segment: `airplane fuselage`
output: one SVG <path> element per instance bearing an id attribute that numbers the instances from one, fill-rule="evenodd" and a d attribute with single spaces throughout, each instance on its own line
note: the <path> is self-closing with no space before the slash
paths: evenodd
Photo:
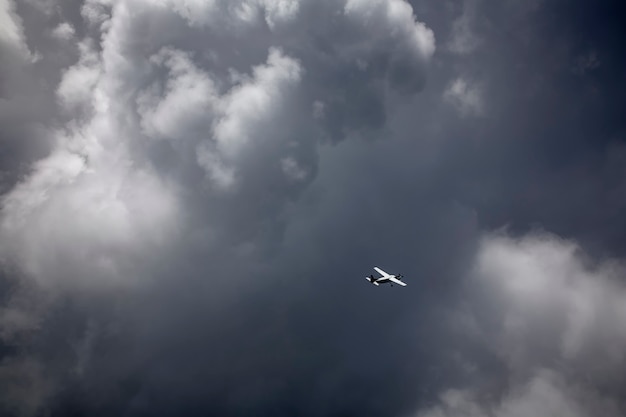
<path id="1" fill-rule="evenodd" d="M 377 279 L 372 277 L 366 277 L 366 279 L 370 282 L 375 285 L 381 285 L 379 284 L 384 283 L 385 280 L 388 281 L 388 278 L 387 280 L 384 278 Z"/>
<path id="2" fill-rule="evenodd" d="M 386 277 L 376 278 L 366 277 L 367 280 L 376 285 L 384 284 L 386 283 L 390 283 L 391 281 L 390 279 Z"/>

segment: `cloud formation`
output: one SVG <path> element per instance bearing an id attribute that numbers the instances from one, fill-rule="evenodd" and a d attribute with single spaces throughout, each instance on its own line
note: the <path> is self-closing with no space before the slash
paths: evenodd
<path id="1" fill-rule="evenodd" d="M 223 198 L 240 203 L 250 189 L 295 188 L 315 172 L 315 141 L 320 139 L 324 126 L 314 116 L 313 105 L 325 106 L 331 92 L 318 81 L 340 69 L 318 61 L 316 67 L 306 68 L 310 57 L 320 53 L 318 49 L 294 49 L 282 40 L 295 26 L 310 25 L 309 15 L 316 12 L 326 16 L 337 14 L 350 32 L 381 42 L 397 42 L 398 52 L 390 54 L 389 75 L 391 83 L 402 82 L 404 76 L 397 72 L 398 66 L 422 72 L 421 64 L 412 68 L 413 59 L 425 63 L 435 50 L 432 32 L 414 19 L 410 5 L 399 0 L 391 2 L 265 2 L 252 1 L 156 4 L 149 2 L 87 2 L 81 10 L 87 26 L 97 23 L 95 34 L 76 41 L 81 55 L 77 63 L 64 71 L 56 93 L 66 112 L 78 117 L 59 129 L 50 140 L 56 143 L 51 155 L 36 164 L 32 174 L 5 196 L 2 222 L 6 256 L 16 259 L 28 275 L 54 277 L 52 261 L 68 266 L 87 259 L 98 262 L 112 274 L 119 258 L 169 237 L 180 219 L 178 188 L 203 186 L 202 182 L 188 183 L 177 177 L 163 176 L 145 153 L 157 146 L 170 148 L 167 164 L 180 164 L 190 173 L 194 165 L 204 170 L 215 189 L 237 189 Z M 217 38 L 236 42 L 241 31 L 260 31 L 268 47 L 260 61 L 241 60 L 192 43 L 202 27 L 221 27 Z M 14 15 L 7 14 L 7 35 L 19 50 L 25 51 Z M 71 25 L 65 21 L 54 28 L 53 35 L 67 40 L 75 36 Z M 357 58 L 366 60 L 377 52 L 369 47 L 354 55 L 354 61 L 342 63 L 346 69 L 357 66 Z M 361 104 L 357 99 L 344 95 L 340 108 L 348 111 Z M 342 47 L 367 43 L 357 37 L 344 40 Z M 352 88 L 366 88 L 374 80 L 368 76 Z M 367 32 L 358 26 L 369 20 L 378 29 Z M 150 21 L 162 21 L 158 33 L 146 26 Z M 382 110 L 385 105 L 383 95 L 372 98 Z M 172 46 L 190 38 L 190 49 Z M 308 101 L 310 91 L 320 91 L 317 101 Z M 155 36 L 145 37 L 140 28 L 153 32 Z M 58 276 L 83 275 L 64 271 Z M 252 215 L 256 202 L 244 215 Z M 67 215 L 73 222 L 61 225 Z"/>
<path id="2" fill-rule="evenodd" d="M 469 283 L 472 298 L 458 314 L 458 328 L 469 336 L 469 340 L 484 346 L 506 371 L 504 375 L 494 372 L 490 374 L 484 362 L 475 362 L 470 377 L 476 387 L 450 390 L 442 393 L 441 404 L 417 414 L 425 417 L 479 415 L 493 415 L 498 417 L 548 415 L 592 416 L 602 414 L 619 416 L 624 404 L 616 400 L 615 393 L 598 387 L 617 386 L 622 382 L 626 356 L 626 290 L 623 279 L 626 273 L 623 264 L 613 261 L 594 263 L 574 243 L 543 232 L 535 232 L 517 239 L 499 231 L 484 237 L 477 254 L 473 277 Z"/>
<path id="3" fill-rule="evenodd" d="M 2 53 L 2 77 L 8 80 L 0 116 L 6 123 L 7 140 L 19 141 L 40 122 L 47 155 L 21 159 L 29 165 L 26 173 L 4 164 L 13 180 L 7 182 L 0 215 L 0 252 L 10 293 L 0 316 L 2 342 L 18 346 L 14 354 L 4 355 L 0 383 L 7 386 L 16 371 L 29 380 L 4 393 L 3 411 L 32 416 L 55 403 L 62 386 L 88 377 L 92 355 L 102 334 L 86 324 L 94 315 L 112 318 L 115 314 L 100 303 L 167 285 L 178 274 L 187 286 L 199 272 L 188 272 L 187 258 L 206 253 L 200 272 L 234 270 L 235 258 L 279 245 L 285 208 L 316 178 L 319 144 L 382 128 L 392 100 L 388 93 L 414 94 L 423 87 L 427 64 L 435 49 L 433 32 L 417 20 L 410 5 L 403 1 L 242 1 L 171 2 L 87 0 L 77 10 L 54 2 L 20 6 L 21 17 L 12 2 L 3 1 L 0 10 Z M 63 308 L 76 309 L 77 328 L 70 326 Z M 26 34 L 43 50 L 40 56 L 29 51 Z M 81 348 L 61 354 L 61 338 Z M 61 362 L 81 371 L 75 374 L 55 371 Z M 26 398 L 29 388 L 38 387 L 39 396 Z M 43 101 L 35 84 L 48 86 Z M 121 301 L 121 310 L 133 309 Z"/>
<path id="4" fill-rule="evenodd" d="M 602 2 L 591 11 L 575 2 L 517 1 L 414 2 L 399 0 L 28 1 L 0 2 L 0 192 L 0 415 L 19 416 L 336 415 L 489 415 L 510 417 L 554 413 L 584 416 L 623 414 L 623 344 L 623 208 L 624 59 L 618 34 L 623 33 L 622 15 Z M 363 278 L 374 264 L 407 276 L 405 291 L 371 286 Z M 508 224 L 512 234 L 482 234 Z M 554 234 L 528 233 L 537 224 Z"/>

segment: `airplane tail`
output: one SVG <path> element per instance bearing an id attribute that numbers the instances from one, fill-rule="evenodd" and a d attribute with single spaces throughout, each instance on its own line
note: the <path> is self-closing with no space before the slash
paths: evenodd
<path id="1" fill-rule="evenodd" d="M 367 280 L 373 284 L 378 286 L 379 284 L 380 283 L 376 282 L 375 277 L 374 279 L 373 275 L 369 275 L 371 276 L 366 277 L 366 281 Z"/>

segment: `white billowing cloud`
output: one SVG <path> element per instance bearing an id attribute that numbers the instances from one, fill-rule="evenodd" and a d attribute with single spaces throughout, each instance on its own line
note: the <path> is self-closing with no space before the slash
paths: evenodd
<path id="1" fill-rule="evenodd" d="M 165 86 L 161 86 L 156 83 L 140 93 L 137 100 L 142 126 L 146 135 L 155 138 L 178 139 L 184 139 L 193 134 L 207 134 L 211 121 L 211 117 L 219 104 L 215 85 L 210 76 L 195 65 L 190 55 L 182 51 L 165 48 L 149 60 L 158 67 L 165 67 L 169 73 Z M 162 95 L 159 90 L 164 90 Z"/>
<path id="2" fill-rule="evenodd" d="M 450 103 L 464 116 L 477 116 L 482 114 L 484 110 L 482 92 L 479 86 L 470 84 L 464 78 L 457 78 L 447 87 L 443 94 L 444 100 Z"/>
<path id="3" fill-rule="evenodd" d="M 626 365 L 626 290 L 620 281 L 626 275 L 626 271 L 620 264 L 608 262 L 592 269 L 587 265 L 576 245 L 549 235 L 536 235 L 517 240 L 501 236 L 490 237 L 485 241 L 477 263 L 477 272 L 485 284 L 491 286 L 501 295 L 508 308 L 503 314 L 503 325 L 500 335 L 499 347 L 510 363 L 525 366 L 534 358 L 532 348 L 536 347 L 537 337 L 541 331 L 542 343 L 548 342 L 554 349 L 554 354 L 563 359 L 571 361 L 584 368 L 591 356 L 595 357 L 592 364 L 596 370 L 609 371 L 617 365 Z"/>
<path id="4" fill-rule="evenodd" d="M 67 110 L 80 110 L 81 107 L 90 108 L 92 104 L 93 89 L 95 88 L 98 78 L 101 74 L 100 63 L 97 53 L 93 51 L 93 47 L 89 41 L 84 41 L 79 43 L 80 57 L 79 62 L 69 68 L 65 71 L 57 89 L 57 96 L 63 105 Z"/>
<path id="5" fill-rule="evenodd" d="M 253 67 L 251 77 L 240 75 L 234 78 L 235 85 L 224 94 L 220 94 L 212 76 L 196 66 L 188 53 L 165 48 L 151 59 L 151 63 L 168 68 L 169 76 L 164 87 L 154 84 L 139 94 L 138 107 L 144 132 L 149 136 L 183 140 L 195 140 L 199 142 L 197 150 L 197 161 L 218 186 L 229 188 L 234 182 L 238 158 L 246 148 L 270 145 L 263 140 L 276 140 L 260 132 L 276 123 L 281 123 L 284 98 L 289 90 L 294 90 L 301 77 L 302 69 L 297 61 L 284 55 L 279 49 L 270 49 L 266 64 Z"/>
<path id="6" fill-rule="evenodd" d="M 347 0 L 345 7 L 345 13 L 349 16 L 357 19 L 364 24 L 376 28 L 385 27 L 390 29 L 391 36 L 401 42 L 405 42 L 413 48 L 413 50 L 425 58 L 430 58 L 434 52 L 435 48 L 435 44 L 434 33 L 422 23 L 415 21 L 415 17 L 411 6 L 406 1 L 400 0 Z"/>
<path id="7" fill-rule="evenodd" d="M 152 245 L 164 242 L 171 229 L 176 202 L 159 181 L 147 171 L 129 168 L 129 161 L 117 160 L 118 155 L 84 156 L 61 149 L 37 164 L 33 175 L 5 196 L 0 227 L 2 253 L 18 261 L 22 270 L 46 288 L 67 287 L 98 287 L 129 279 L 120 268 L 125 258 L 152 249 Z"/>
<path id="8" fill-rule="evenodd" d="M 237 86 L 223 98 L 220 117 L 214 128 L 214 136 L 220 151 L 228 157 L 233 157 L 252 140 L 259 123 L 266 123 L 273 120 L 278 116 L 276 112 L 280 110 L 280 99 L 286 95 L 286 90 L 290 88 L 300 80 L 302 70 L 298 62 L 291 58 L 284 55 L 280 50 L 272 49 L 269 53 L 267 65 L 258 66 L 253 68 L 253 78 Z"/>
<path id="9" fill-rule="evenodd" d="M 266 25 L 270 31 L 262 33 L 278 42 L 277 47 L 284 43 L 299 49 L 303 45 L 310 45 L 311 35 L 324 38 L 335 32 L 334 25 L 349 26 L 354 33 L 349 38 L 349 44 L 345 44 L 341 34 L 336 38 L 327 40 L 343 53 L 341 59 L 349 58 L 362 67 L 366 67 L 370 58 L 380 59 L 382 52 L 390 57 L 388 72 L 393 84 L 404 87 L 404 83 L 423 78 L 423 64 L 431 58 L 435 49 L 435 39 L 433 31 L 417 19 L 410 4 L 404 0 L 278 0 L 223 0 L 201 1 L 195 0 L 169 1 L 163 2 L 189 22 L 192 27 L 202 28 L 207 27 L 237 36 L 259 36 L 259 26 Z M 307 54 L 315 52 L 308 49 Z M 371 53 L 378 49 L 378 54 Z"/>
<path id="10" fill-rule="evenodd" d="M 288 22 L 296 17 L 302 0 L 183 0 L 168 0 L 167 3 L 194 27 L 232 24 L 245 26 L 257 24 L 260 17 L 270 28 L 274 28 L 277 24 Z"/>
<path id="11" fill-rule="evenodd" d="M 21 21 L 14 11 L 15 6 L 12 0 L 0 0 L 0 41 L 4 43 L 12 45 L 18 49 L 27 50 L 24 37 Z"/>
<path id="12" fill-rule="evenodd" d="M 154 174 L 149 166 L 132 158 L 126 141 L 134 132 L 126 126 L 124 117 L 130 103 L 122 98 L 126 87 L 107 63 L 112 56 L 120 64 L 120 57 L 111 50 L 116 45 L 106 42 L 101 59 L 87 46 L 81 49 L 81 58 L 77 64 L 66 71 L 58 89 L 59 98 L 68 107 L 82 107 L 88 118 L 86 122 L 76 121 L 51 137 L 57 142 L 56 149 L 47 157 L 36 163 L 31 174 L 3 197 L 0 221 L 0 250 L 4 258 L 18 264 L 23 272 L 45 288 L 97 288 L 128 280 L 133 258 L 154 249 L 154 245 L 164 244 L 176 222 L 176 199 L 171 189 Z"/>
<path id="13" fill-rule="evenodd" d="M 597 388 L 620 380 L 626 361 L 626 287 L 623 280 L 626 270 L 622 264 L 612 261 L 592 265 L 575 243 L 544 233 L 535 233 L 519 238 L 512 238 L 503 233 L 488 234 L 482 241 L 477 256 L 471 284 L 476 298 L 471 312 L 464 311 L 461 321 L 472 326 L 463 325 L 476 341 L 502 362 L 507 375 L 490 375 L 476 364 L 475 371 L 483 379 L 494 378 L 505 383 L 502 393 L 484 392 L 484 388 L 475 388 L 451 390 L 443 394 L 439 406 L 417 413 L 421 417 L 492 415 L 496 417 L 529 417 L 543 415 L 591 417 L 597 415 L 617 415 L 618 398 Z"/>

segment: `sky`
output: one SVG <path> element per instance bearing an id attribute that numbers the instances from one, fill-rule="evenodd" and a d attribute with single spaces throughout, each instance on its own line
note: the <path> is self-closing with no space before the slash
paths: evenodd
<path id="1" fill-rule="evenodd" d="M 0 0 L 0 415 L 13 417 L 272 416 L 510 417 L 626 415 L 626 118 L 626 73 L 624 8 L 618 1 L 545 0 Z M 365 280 L 375 266 L 404 276 L 407 288 L 373 286 Z"/>

